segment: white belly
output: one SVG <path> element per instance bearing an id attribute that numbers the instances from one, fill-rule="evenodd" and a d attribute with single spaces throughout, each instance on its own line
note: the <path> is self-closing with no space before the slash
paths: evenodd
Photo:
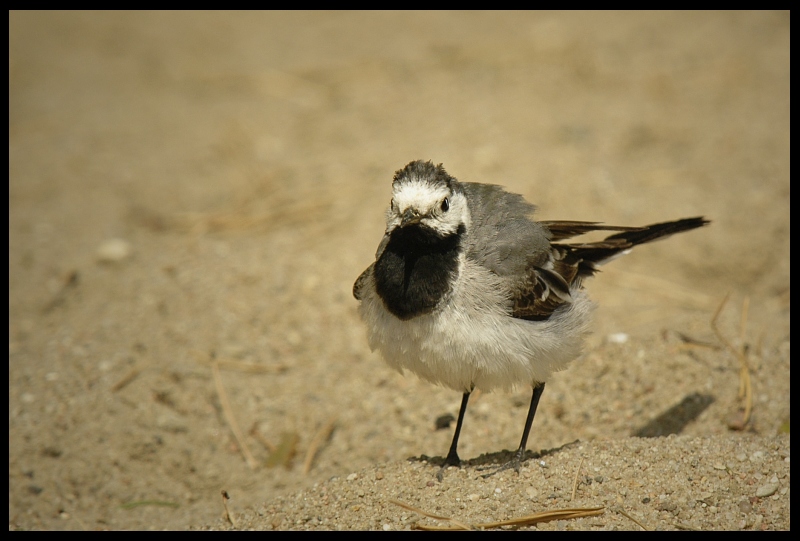
<path id="1" fill-rule="evenodd" d="M 423 379 L 463 392 L 475 389 L 490 390 L 545 382 L 553 372 L 565 368 L 579 353 L 588 324 L 592 305 L 583 291 L 572 291 L 573 303 L 563 305 L 547 321 L 530 321 L 513 318 L 508 315 L 508 303 L 502 281 L 481 267 L 462 263 L 458 284 L 439 310 L 404 321 L 388 312 L 373 286 L 367 287 L 360 308 L 361 317 L 366 323 L 370 347 L 381 352 L 388 364 L 401 372 L 409 370 Z"/>

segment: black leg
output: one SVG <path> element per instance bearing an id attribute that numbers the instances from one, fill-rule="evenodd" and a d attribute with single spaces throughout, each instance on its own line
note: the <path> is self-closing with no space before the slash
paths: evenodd
<path id="1" fill-rule="evenodd" d="M 488 477 L 502 471 L 513 468 L 518 474 L 522 464 L 529 434 L 538 405 L 546 383 L 542 383 L 533 388 L 533 392 L 528 414 L 526 420 L 525 426 L 519 448 L 515 453 L 513 458 L 508 462 L 499 468 L 492 472 L 482 477 Z"/>
<path id="2" fill-rule="evenodd" d="M 521 459 L 525 451 L 529 434 L 539 401 L 545 387 L 545 383 L 542 383 L 534 388 L 531 402 L 528 413 L 525 426 L 519 448 L 517 452 Z"/>
<path id="3" fill-rule="evenodd" d="M 462 397 L 462 401 L 452 442 L 447 456 L 442 467 L 437 474 L 437 478 L 441 481 L 443 476 L 443 470 L 450 466 L 460 466 L 460 459 L 457 453 L 457 446 L 463 421 L 469 398 L 471 392 L 465 392 Z"/>

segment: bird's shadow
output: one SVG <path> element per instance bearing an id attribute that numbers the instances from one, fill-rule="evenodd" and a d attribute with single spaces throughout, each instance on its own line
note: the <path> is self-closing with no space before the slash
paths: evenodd
<path id="1" fill-rule="evenodd" d="M 496 452 L 482 454 L 477 457 L 469 459 L 462 459 L 461 464 L 462 468 L 469 467 L 473 467 L 479 470 L 502 465 L 510 461 L 514 456 L 517 450 L 504 450 Z M 536 451 L 526 450 L 524 455 L 523 462 L 524 463 L 532 459 L 539 459 L 556 453 L 581 442 L 578 439 L 564 444 L 558 447 Z M 406 459 L 410 462 L 426 462 L 432 465 L 440 467 L 444 465 L 445 458 L 440 456 L 430 457 L 426 455 L 413 456 Z"/>
<path id="2" fill-rule="evenodd" d="M 684 397 L 681 402 L 669 408 L 643 426 L 634 431 L 631 435 L 635 437 L 653 437 L 666 436 L 672 434 L 680 434 L 686 426 L 698 418 L 716 399 L 711 395 L 697 393 L 693 393 Z"/>
<path id="3" fill-rule="evenodd" d="M 636 437 L 656 437 L 680 433 L 686 425 L 693 421 L 714 402 L 714 396 L 696 393 L 685 396 L 681 403 L 674 405 L 630 435 Z M 512 460 L 516 451 L 508 450 L 503 450 L 496 452 L 482 454 L 477 457 L 461 461 L 461 467 L 473 467 L 480 470 L 502 465 Z M 522 463 L 532 459 L 539 459 L 556 453 L 580 442 L 580 440 L 576 440 L 557 447 L 538 451 L 526 450 Z M 408 457 L 408 462 L 425 462 L 440 467 L 444 465 L 445 458 L 440 456 L 430 457 L 426 455 Z"/>

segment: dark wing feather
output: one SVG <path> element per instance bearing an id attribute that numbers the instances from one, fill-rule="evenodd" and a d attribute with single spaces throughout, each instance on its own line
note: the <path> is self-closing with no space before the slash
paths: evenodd
<path id="1" fill-rule="evenodd" d="M 622 231 L 629 231 L 642 229 L 637 227 L 606 226 L 598 222 L 568 221 L 541 221 L 539 223 L 547 227 L 552 234 L 551 240 L 556 241 L 584 234 L 589 232 L 601 230 Z"/>
<path id="2" fill-rule="evenodd" d="M 359 276 L 355 282 L 353 288 L 353 294 L 355 298 L 359 301 L 363 299 L 363 290 L 367 283 L 369 276 L 373 272 L 374 262 L 363 272 Z"/>
<path id="3" fill-rule="evenodd" d="M 610 236 L 605 240 L 624 240 L 632 246 L 649 242 L 670 236 L 677 233 L 697 228 L 711 223 L 702 217 L 694 217 L 673 221 L 654 224 L 640 228 L 632 229 L 630 233 L 626 232 L 621 233 Z"/>
<path id="4" fill-rule="evenodd" d="M 582 279 L 592 275 L 596 269 L 590 261 L 584 261 L 582 253 L 585 248 L 574 248 L 570 245 L 562 245 L 556 244 L 551 246 L 551 257 L 547 264 L 548 268 L 534 265 L 530 265 L 526 270 L 526 276 L 512 292 L 512 317 L 531 320 L 545 320 L 561 305 L 572 300 L 570 290 L 579 287 Z"/>
<path id="5" fill-rule="evenodd" d="M 580 288 L 583 280 L 593 275 L 602 264 L 639 245 L 703 226 L 710 222 L 701 217 L 695 217 L 641 227 L 604 226 L 589 222 L 540 222 L 550 229 L 554 241 L 597 230 L 621 231 L 597 242 L 561 244 L 551 244 L 550 257 L 545 266 L 530 264 L 526 269 L 525 275 L 512 289 L 512 317 L 531 320 L 546 320 L 560 305 L 571 301 L 570 291 Z"/>

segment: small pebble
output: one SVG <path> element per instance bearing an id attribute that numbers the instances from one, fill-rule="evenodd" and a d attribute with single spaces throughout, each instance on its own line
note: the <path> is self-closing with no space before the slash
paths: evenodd
<path id="1" fill-rule="evenodd" d="M 629 335 L 626 333 L 620 332 L 618 333 L 614 333 L 607 335 L 607 339 L 609 343 L 619 344 L 623 344 L 627 343 L 629 339 Z"/>
<path id="2" fill-rule="evenodd" d="M 102 263 L 115 263 L 120 262 L 130 257 L 132 253 L 132 248 L 129 242 L 122 239 L 115 238 L 104 241 L 98 248 L 96 252 L 97 260 Z"/>
<path id="3" fill-rule="evenodd" d="M 769 483 L 758 487 L 756 494 L 757 497 L 762 498 L 770 496 L 774 494 L 778 490 L 779 486 L 777 483 Z"/>

